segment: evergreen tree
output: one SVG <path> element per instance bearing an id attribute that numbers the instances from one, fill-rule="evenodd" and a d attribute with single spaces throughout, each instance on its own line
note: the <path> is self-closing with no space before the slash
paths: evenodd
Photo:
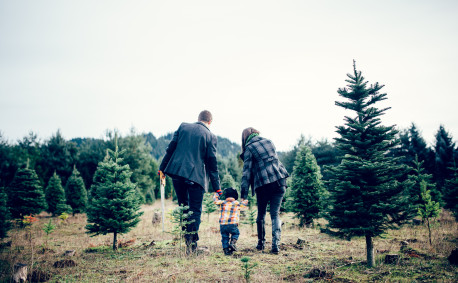
<path id="1" fill-rule="evenodd" d="M 150 153 L 151 151 L 151 147 L 149 143 L 147 143 L 145 137 L 136 133 L 133 127 L 129 136 L 120 139 L 119 142 L 120 147 L 124 149 L 125 153 L 123 156 L 124 163 L 129 165 L 129 167 L 132 172 L 131 179 L 133 183 L 136 183 L 137 187 L 143 198 L 149 190 L 154 190 L 155 184 L 154 179 L 158 170 L 153 171 L 153 158 Z"/>
<path id="2" fill-rule="evenodd" d="M 458 168 L 455 166 L 453 169 L 453 177 L 445 181 L 444 191 L 443 196 L 444 194 L 443 199 L 445 203 L 445 207 L 446 209 L 450 209 L 455 217 L 455 218 L 458 222 Z"/>
<path id="3" fill-rule="evenodd" d="M 71 142 L 65 140 L 59 129 L 42 147 L 42 157 L 38 165 L 41 170 L 40 175 L 44 180 L 48 180 L 53 174 L 55 171 L 59 175 L 63 183 L 66 183 L 68 178 L 71 174 L 72 170 L 72 166 L 76 163 L 77 148 L 75 143 Z"/>
<path id="4" fill-rule="evenodd" d="M 378 93 L 384 86 L 377 84 L 369 86 L 354 64 L 354 74 L 348 74 L 348 87 L 338 90 L 339 95 L 349 101 L 342 102 L 336 101 L 336 105 L 356 112 L 354 117 L 345 116 L 345 126 L 337 126 L 337 132 L 341 135 L 336 140 L 338 149 L 345 154 L 340 165 L 329 169 L 332 175 L 329 185 L 329 190 L 331 194 L 331 206 L 328 216 L 329 226 L 339 230 L 339 234 L 348 238 L 355 236 L 366 236 L 367 263 L 370 268 L 375 265 L 373 238 L 381 235 L 388 229 L 395 228 L 413 215 L 413 211 L 404 192 L 405 188 L 409 183 L 405 181 L 403 185 L 396 180 L 406 171 L 402 166 L 397 164 L 395 159 L 389 157 L 386 153 L 396 145 L 395 136 L 397 132 L 393 126 L 388 127 L 381 125 L 380 116 L 390 108 L 378 109 L 373 105 L 386 99 L 386 94 Z"/>
<path id="5" fill-rule="evenodd" d="M 11 227 L 11 222 L 9 221 L 11 216 L 7 204 L 7 196 L 5 192 L 3 187 L 0 187 L 0 239 L 6 238 L 7 234 Z"/>
<path id="6" fill-rule="evenodd" d="M 437 217 L 440 213 L 441 209 L 439 203 L 432 200 L 429 189 L 428 191 L 427 188 L 427 183 L 425 180 L 421 180 L 420 185 L 420 196 L 421 194 L 420 204 L 418 208 L 418 213 L 424 222 L 426 220 L 429 233 L 429 241 L 431 246 L 432 244 L 432 239 L 431 232 L 430 219 L 433 218 Z"/>
<path id="7" fill-rule="evenodd" d="M 83 179 L 78 171 L 74 165 L 72 174 L 68 180 L 66 186 L 67 204 L 71 206 L 74 215 L 76 213 L 82 213 L 86 211 L 87 203 L 87 193 Z"/>
<path id="8" fill-rule="evenodd" d="M 59 204 L 67 202 L 66 201 L 64 188 L 62 186 L 61 180 L 59 176 L 58 176 L 56 172 L 54 172 L 53 176 L 49 179 L 47 188 L 46 188 L 45 192 L 45 196 L 48 207 L 47 210 L 50 214 L 51 212 L 54 217 L 56 215 L 57 207 Z"/>
<path id="9" fill-rule="evenodd" d="M 435 167 L 434 178 L 438 187 L 439 191 L 441 191 L 446 179 L 450 179 L 452 176 L 452 168 L 454 164 L 454 151 L 455 143 L 452 142 L 452 138 L 442 125 L 441 126 L 436 134 L 435 153 Z"/>
<path id="10" fill-rule="evenodd" d="M 18 170 L 10 186 L 7 191 L 8 199 L 8 205 L 13 218 L 22 218 L 27 215 L 37 214 L 46 209 L 47 207 L 42 185 L 34 169 L 24 168 Z"/>
<path id="11" fill-rule="evenodd" d="M 308 226 L 313 225 L 313 220 L 318 218 L 319 214 L 323 208 L 325 193 L 324 185 L 321 180 L 321 176 L 320 169 L 312 152 L 308 146 L 304 145 L 299 148 L 296 156 L 295 165 L 292 173 L 290 205 L 291 211 L 295 213 L 296 217 L 300 219 L 300 226 Z"/>
<path id="12" fill-rule="evenodd" d="M 215 211 L 217 210 L 217 208 L 214 202 L 212 193 L 206 193 L 204 194 L 203 205 L 204 213 L 208 214 L 207 215 L 207 219 L 209 222 L 209 215 Z"/>
<path id="13" fill-rule="evenodd" d="M 440 201 L 441 197 L 440 193 L 436 189 L 435 183 L 432 183 L 432 175 L 426 174 L 423 167 L 424 161 L 419 161 L 416 155 L 415 158 L 412 163 L 413 163 L 413 174 L 410 174 L 408 178 L 413 184 L 408 191 L 408 195 L 412 204 L 417 208 L 422 202 L 421 187 L 420 185 L 422 181 L 425 181 L 427 188 L 426 188 L 433 197 L 432 199 L 436 201 Z"/>
<path id="14" fill-rule="evenodd" d="M 222 179 L 221 184 L 221 188 L 225 188 L 224 189 L 228 188 L 232 188 L 236 189 L 236 184 L 233 178 L 229 172 L 226 172 Z"/>
<path id="15" fill-rule="evenodd" d="M 87 210 L 88 224 L 86 225 L 87 233 L 93 233 L 93 236 L 103 234 L 113 233 L 113 250 L 117 249 L 117 234 L 127 233 L 139 223 L 142 212 L 139 212 L 140 206 L 136 191 L 135 184 L 131 182 L 130 178 L 132 174 L 128 165 L 121 165 L 122 161 L 121 155 L 126 151 L 118 151 L 117 141 L 115 141 L 115 151 L 109 150 L 107 155 L 103 162 L 100 162 L 94 177 L 89 205 Z"/>

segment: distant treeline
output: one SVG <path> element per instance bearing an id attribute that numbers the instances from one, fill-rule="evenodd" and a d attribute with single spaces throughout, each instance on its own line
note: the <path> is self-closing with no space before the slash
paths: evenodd
<path id="1" fill-rule="evenodd" d="M 65 184 L 72 173 L 74 166 L 79 170 L 84 181 L 86 188 L 90 188 L 93 176 L 99 162 L 103 160 L 107 153 L 107 149 L 114 149 L 115 131 L 107 131 L 104 139 L 86 138 L 76 138 L 69 140 L 64 139 L 59 130 L 47 140 L 40 141 L 35 133 L 31 132 L 26 136 L 14 143 L 10 143 L 0 132 L 0 186 L 6 188 L 13 179 L 18 168 L 28 167 L 35 170 L 44 187 L 55 171 Z M 452 177 L 452 168 L 456 166 L 458 151 L 450 134 L 441 125 L 435 136 L 435 143 L 432 148 L 428 146 L 415 124 L 406 129 L 401 130 L 398 136 L 400 144 L 388 154 L 399 158 L 398 162 L 412 166 L 416 156 L 422 163 L 427 173 L 432 175 L 438 191 L 441 192 L 445 180 Z M 152 133 L 141 134 L 132 132 L 125 136 L 118 135 L 118 143 L 120 148 L 125 150 L 124 162 L 129 165 L 133 172 L 132 181 L 136 182 L 141 192 L 146 196 L 149 192 L 154 198 L 158 198 L 157 173 L 158 164 L 163 156 L 172 137 L 172 133 L 157 137 Z M 319 165 L 325 182 L 328 178 L 326 166 L 335 166 L 339 164 L 342 157 L 333 141 L 325 140 L 317 141 L 307 140 L 302 136 L 292 150 L 284 152 L 279 152 L 279 157 L 289 172 L 292 172 L 298 149 L 303 145 L 309 146 Z M 228 172 L 236 182 L 240 182 L 242 174 L 242 163 L 237 159 L 241 149 L 240 145 L 218 135 L 218 163 L 221 179 Z"/>
<path id="2" fill-rule="evenodd" d="M 67 141 L 59 130 L 47 140 L 40 141 L 35 133 L 31 132 L 26 136 L 14 143 L 10 143 L 0 132 L 0 187 L 7 188 L 12 181 L 18 169 L 27 167 L 35 170 L 44 187 L 55 172 L 60 177 L 64 186 L 72 173 L 74 166 L 79 171 L 87 189 L 90 189 L 97 166 L 107 154 L 107 149 L 114 150 L 115 131 L 107 131 L 104 139 L 86 138 L 75 138 Z M 163 156 L 172 137 L 172 133 L 156 138 L 153 133 L 139 134 L 133 131 L 125 136 L 118 135 L 118 144 L 121 150 L 125 150 L 123 163 L 128 164 L 133 173 L 131 178 L 136 184 L 145 197 L 158 198 L 159 194 L 157 172 L 159 163 Z M 225 138 L 218 137 L 218 146 L 217 151 L 220 165 L 225 168 L 225 161 L 235 156 L 240 152 L 240 145 L 236 144 Z M 169 187 L 169 198 L 172 193 Z"/>

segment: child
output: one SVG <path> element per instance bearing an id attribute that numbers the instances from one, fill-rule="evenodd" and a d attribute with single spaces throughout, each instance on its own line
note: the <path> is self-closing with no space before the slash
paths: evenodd
<path id="1" fill-rule="evenodd" d="M 236 243 L 240 233 L 238 227 L 240 211 L 241 208 L 245 208 L 248 203 L 248 200 L 244 200 L 243 202 L 237 202 L 238 194 L 236 190 L 232 188 L 226 188 L 225 191 L 225 200 L 219 200 L 219 195 L 217 191 L 213 197 L 215 204 L 220 206 L 220 216 L 219 220 L 220 224 L 220 228 L 222 239 L 222 244 L 223 250 L 225 255 L 230 255 L 236 250 Z"/>

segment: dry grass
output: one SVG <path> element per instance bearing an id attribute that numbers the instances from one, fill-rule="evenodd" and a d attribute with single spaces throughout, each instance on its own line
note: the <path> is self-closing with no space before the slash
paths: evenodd
<path id="1" fill-rule="evenodd" d="M 206 248 L 204 253 L 195 257 L 185 257 L 179 249 L 171 234 L 162 232 L 161 224 L 154 226 L 151 223 L 154 211 L 159 209 L 161 203 L 157 202 L 152 206 L 143 207 L 144 214 L 138 226 L 130 233 L 120 236 L 119 240 L 124 247 L 116 251 L 111 251 L 112 235 L 91 237 L 85 233 L 86 217 L 82 215 L 70 217 L 65 224 L 59 224 L 48 240 L 48 249 L 43 252 L 45 237 L 42 227 L 49 219 L 47 215 L 42 215 L 32 228 L 32 241 L 28 239 L 23 229 L 14 229 L 9 233 L 10 237 L 5 241 L 12 241 L 12 246 L 0 250 L 0 282 L 9 281 L 13 266 L 17 262 L 31 264 L 31 244 L 34 248 L 33 269 L 51 275 L 50 282 L 235 282 L 244 282 L 240 258 L 248 255 L 251 260 L 258 263 L 251 276 L 251 282 L 305 282 L 315 280 L 323 280 L 337 282 L 360 282 L 364 281 L 391 282 L 431 281 L 454 282 L 458 276 L 458 268 L 449 265 L 446 258 L 457 245 L 457 224 L 448 212 L 443 213 L 436 223 L 433 232 L 433 246 L 429 247 L 427 228 L 423 226 L 407 226 L 399 230 L 389 232 L 385 238 L 376 238 L 375 245 L 377 251 L 377 268 L 368 269 L 365 265 L 365 244 L 363 239 L 355 239 L 349 241 L 333 238 L 316 229 L 296 227 L 296 222 L 290 214 L 281 216 L 284 222 L 282 242 L 280 255 L 272 255 L 268 251 L 258 252 L 254 248 L 258 239 L 249 225 L 240 225 L 241 235 L 238 244 L 239 251 L 232 256 L 223 256 L 216 213 L 212 213 L 208 222 L 206 214 L 202 216 L 199 245 Z M 75 256 L 70 258 L 76 262 L 76 267 L 57 268 L 52 265 L 56 262 L 67 258 L 63 255 L 66 250 L 76 250 Z M 383 260 L 386 253 L 401 253 L 401 262 L 397 265 L 384 265 Z M 400 252 L 400 241 L 410 241 L 409 245 L 416 253 L 405 254 Z M 321 273 L 322 278 L 305 278 L 314 269 L 318 269 Z M 304 248 L 300 250 L 295 244 L 299 237 L 306 241 Z M 166 210 L 170 210 L 176 205 L 167 201 Z M 270 224 L 267 228 L 267 239 L 270 244 Z M 171 231 L 170 222 L 166 220 L 166 230 Z M 59 223 L 58 219 L 53 219 L 54 223 Z"/>

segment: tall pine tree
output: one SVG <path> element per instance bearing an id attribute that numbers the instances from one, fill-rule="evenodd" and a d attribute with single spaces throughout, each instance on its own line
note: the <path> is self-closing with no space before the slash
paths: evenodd
<path id="1" fill-rule="evenodd" d="M 94 177 L 94 181 L 91 187 L 91 197 L 87 211 L 88 223 L 86 226 L 87 232 L 94 235 L 113 233 L 113 250 L 117 249 L 117 234 L 127 233 L 139 223 L 142 212 L 139 212 L 140 208 L 140 201 L 138 197 L 135 184 L 131 182 L 130 178 L 132 174 L 128 165 L 121 165 L 123 161 L 121 157 L 125 150 L 119 152 L 117 142 L 115 140 L 115 151 L 108 150 L 107 155 L 104 161 L 99 163 L 97 170 Z"/>
<path id="2" fill-rule="evenodd" d="M 354 64 L 353 74 L 348 74 L 348 87 L 338 90 L 338 94 L 347 100 L 342 102 L 336 101 L 336 105 L 355 112 L 353 117 L 345 116 L 345 125 L 336 127 L 340 137 L 336 139 L 338 149 L 344 154 L 343 160 L 339 166 L 330 169 L 332 176 L 329 183 L 329 188 L 331 195 L 331 208 L 328 215 L 329 226 L 338 230 L 341 235 L 350 238 L 354 236 L 364 236 L 366 240 L 367 264 L 370 268 L 375 265 L 373 238 L 382 234 L 388 229 L 396 227 L 411 216 L 413 212 L 404 193 L 404 188 L 397 180 L 404 171 L 402 165 L 397 165 L 394 159 L 387 156 L 387 152 L 396 145 L 395 136 L 397 132 L 393 126 L 382 126 L 380 118 L 389 108 L 378 109 L 373 104 L 387 99 L 385 93 L 378 93 L 384 86 L 377 84 L 369 86 Z"/>
<path id="3" fill-rule="evenodd" d="M 434 150 L 435 152 L 435 171 L 433 175 L 439 190 L 441 193 L 446 179 L 450 179 L 453 175 L 453 171 L 451 169 L 454 165 L 454 151 L 455 143 L 452 142 L 452 138 L 449 133 L 445 129 L 441 124 L 436 134 L 436 141 Z"/>
<path id="4" fill-rule="evenodd" d="M 443 199 L 445 203 L 444 207 L 447 209 L 451 210 L 457 221 L 458 221 L 458 169 L 455 165 L 452 170 L 453 171 L 453 175 L 450 179 L 446 180 L 445 179 L 445 183 L 443 195 Z"/>
<path id="5" fill-rule="evenodd" d="M 85 186 L 84 181 L 79 172 L 76 168 L 76 166 L 74 166 L 72 173 L 67 182 L 66 187 L 67 204 L 70 205 L 73 211 L 73 214 L 78 213 L 82 213 L 86 211 L 87 201 L 87 192 Z"/>
<path id="6" fill-rule="evenodd" d="M 7 191 L 8 199 L 8 205 L 13 218 L 21 218 L 26 215 L 37 214 L 46 209 L 47 207 L 42 185 L 35 171 L 27 167 L 25 168 L 18 169 L 14 178 Z"/>
<path id="7" fill-rule="evenodd" d="M 65 192 L 60 179 L 60 178 L 55 171 L 53 175 L 53 176 L 49 179 L 47 188 L 46 188 L 45 192 L 45 196 L 48 207 L 47 210 L 50 214 L 51 212 L 53 216 L 57 214 L 57 208 L 59 204 L 67 202 L 66 201 Z"/>
<path id="8" fill-rule="evenodd" d="M 315 157 L 312 153 L 311 149 L 306 145 L 302 145 L 297 153 L 292 175 L 291 187 L 290 204 L 291 211 L 295 213 L 296 217 L 300 219 L 300 226 L 309 226 L 313 224 L 313 220 L 318 218 L 320 212 L 322 211 L 326 192 L 322 183 L 321 178 L 320 168 L 317 164 Z"/>

